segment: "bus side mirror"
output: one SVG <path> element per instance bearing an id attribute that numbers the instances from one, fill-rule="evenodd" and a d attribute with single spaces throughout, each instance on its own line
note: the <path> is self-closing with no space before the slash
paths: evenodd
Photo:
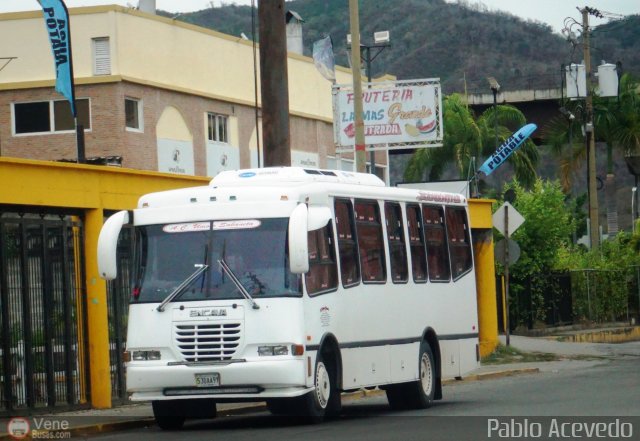
<path id="1" fill-rule="evenodd" d="M 295 274 L 302 274 L 308 272 L 309 268 L 308 254 L 307 227 L 308 213 L 306 204 L 299 204 L 293 211 L 290 217 L 288 233 L 289 239 L 289 251 L 290 271 Z"/>
<path id="2" fill-rule="evenodd" d="M 109 217 L 103 226 L 99 235 L 97 256 L 98 264 L 98 270 L 100 277 L 106 280 L 114 280 L 117 276 L 117 250 L 118 238 L 123 225 L 129 222 L 129 213 L 126 211 L 120 211 Z"/>

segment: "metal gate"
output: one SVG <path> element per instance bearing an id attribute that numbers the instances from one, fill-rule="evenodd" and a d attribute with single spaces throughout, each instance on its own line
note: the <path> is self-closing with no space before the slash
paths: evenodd
<path id="1" fill-rule="evenodd" d="M 23 414 L 42 409 L 83 406 L 89 402 L 88 373 L 86 354 L 84 284 L 82 249 L 83 231 L 80 219 L 76 216 L 6 212 L 0 206 L 0 404 L 0 414 Z"/>
<path id="2" fill-rule="evenodd" d="M 128 319 L 128 305 L 132 287 L 133 251 L 133 227 L 124 227 L 121 232 L 118 243 L 117 254 L 118 277 L 107 284 L 107 294 L 108 312 L 110 355 L 111 379 L 112 400 L 117 403 L 127 402 L 126 387 L 126 381 L 123 357 L 123 353 L 126 347 L 126 331 Z"/>

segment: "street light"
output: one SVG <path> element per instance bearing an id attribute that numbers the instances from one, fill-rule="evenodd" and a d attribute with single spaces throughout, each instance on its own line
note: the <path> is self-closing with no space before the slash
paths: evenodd
<path id="1" fill-rule="evenodd" d="M 497 95 L 500 89 L 500 85 L 494 77 L 487 77 L 487 80 L 490 86 L 490 88 L 493 94 L 494 121 L 495 143 L 495 147 L 497 151 L 498 145 L 498 141 L 497 118 Z"/>
<path id="2" fill-rule="evenodd" d="M 390 46 L 390 32 L 387 30 L 383 31 L 374 32 L 374 44 L 370 45 L 360 43 L 361 56 L 366 64 L 367 78 L 369 83 L 368 88 L 370 88 L 372 80 L 371 64 L 384 49 Z M 375 153 L 372 149 L 370 152 L 370 172 L 375 175 Z M 347 45 L 351 47 L 351 34 L 347 34 Z M 372 49 L 378 50 L 372 55 L 371 52 Z"/>

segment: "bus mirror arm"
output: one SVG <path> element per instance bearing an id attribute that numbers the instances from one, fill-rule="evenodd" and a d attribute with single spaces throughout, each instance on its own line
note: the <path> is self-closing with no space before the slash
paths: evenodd
<path id="1" fill-rule="evenodd" d="M 129 222 L 130 217 L 128 211 L 120 211 L 109 217 L 101 229 L 98 241 L 97 262 L 98 260 L 98 270 L 100 277 L 106 280 L 114 280 L 117 276 L 117 250 L 118 238 L 123 226 Z"/>

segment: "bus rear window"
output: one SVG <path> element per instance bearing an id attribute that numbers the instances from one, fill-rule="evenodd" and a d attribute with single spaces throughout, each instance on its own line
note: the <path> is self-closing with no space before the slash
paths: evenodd
<path id="1" fill-rule="evenodd" d="M 447 233 L 451 263 L 452 275 L 454 280 L 458 278 L 470 270 L 472 266 L 472 261 L 471 246 L 469 238 L 469 231 L 465 209 L 458 207 L 447 207 L 446 212 L 446 221 Z"/>

